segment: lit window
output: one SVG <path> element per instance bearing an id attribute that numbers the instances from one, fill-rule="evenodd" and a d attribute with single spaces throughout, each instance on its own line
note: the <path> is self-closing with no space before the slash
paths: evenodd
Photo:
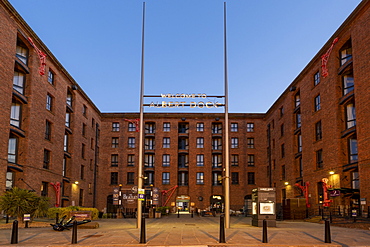
<path id="1" fill-rule="evenodd" d="M 197 172 L 196 175 L 196 184 L 204 184 L 204 173 L 202 172 Z"/>

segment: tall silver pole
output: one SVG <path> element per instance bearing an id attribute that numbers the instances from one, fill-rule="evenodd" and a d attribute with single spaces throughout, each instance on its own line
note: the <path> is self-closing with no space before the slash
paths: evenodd
<path id="1" fill-rule="evenodd" d="M 227 50 L 226 27 L 226 2 L 224 2 L 224 68 L 225 96 L 225 128 L 224 126 L 225 134 L 225 181 L 224 179 L 225 184 L 224 186 L 225 192 L 225 226 L 226 228 L 230 228 L 230 180 L 229 157 L 229 135 L 228 102 L 228 80 L 227 57 Z"/>
<path id="2" fill-rule="evenodd" d="M 139 139 L 139 154 L 138 175 L 138 191 L 143 188 L 143 135 L 144 125 L 143 121 L 144 117 L 143 118 L 144 113 L 143 106 L 144 100 L 143 102 L 144 94 L 144 42 L 145 20 L 145 2 L 143 2 L 143 9 L 142 30 L 142 46 L 141 67 L 141 77 L 140 98 L 140 106 Z M 137 208 L 137 228 L 141 228 L 142 210 L 142 202 L 138 197 Z"/>

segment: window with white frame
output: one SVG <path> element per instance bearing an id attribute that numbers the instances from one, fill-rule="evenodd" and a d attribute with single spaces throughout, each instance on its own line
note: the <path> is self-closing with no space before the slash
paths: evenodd
<path id="1" fill-rule="evenodd" d="M 18 92 L 23 95 L 24 94 L 25 82 L 26 75 L 24 73 L 16 71 L 14 71 L 13 82 L 13 89 L 17 91 Z"/>
<path id="2" fill-rule="evenodd" d="M 170 130 L 170 123 L 168 122 L 164 122 L 163 125 L 163 131 L 165 132 L 169 132 Z"/>
<path id="3" fill-rule="evenodd" d="M 196 184 L 204 184 L 204 173 L 202 172 L 197 172 L 196 175 Z"/>
<path id="4" fill-rule="evenodd" d="M 120 126 L 119 122 L 113 122 L 112 125 L 112 131 L 114 132 L 118 132 L 120 130 Z"/>
<path id="5" fill-rule="evenodd" d="M 238 148 L 238 138 L 234 137 L 232 138 L 231 139 L 231 148 Z"/>
<path id="6" fill-rule="evenodd" d="M 238 132 L 238 123 L 231 123 L 231 126 L 230 131 L 233 132 Z"/>
<path id="7" fill-rule="evenodd" d="M 163 148 L 170 148 L 170 137 L 164 137 L 163 140 Z"/>
<path id="8" fill-rule="evenodd" d="M 197 132 L 203 132 L 204 130 L 204 123 L 198 123 L 197 122 L 196 127 Z"/>
<path id="9" fill-rule="evenodd" d="M 165 184 L 170 184 L 170 173 L 168 172 L 163 172 L 162 175 L 162 184 L 167 185 Z"/>
<path id="10" fill-rule="evenodd" d="M 254 132 L 254 123 L 247 123 L 247 132 Z"/>
<path id="11" fill-rule="evenodd" d="M 135 148 L 135 137 L 129 137 L 128 140 L 128 148 Z"/>
<path id="12" fill-rule="evenodd" d="M 170 154 L 163 154 L 162 157 L 162 166 L 167 167 L 171 166 L 170 165 Z"/>
<path id="13" fill-rule="evenodd" d="M 202 137 L 198 137 L 196 140 L 197 144 L 196 145 L 197 148 L 204 148 L 204 138 Z"/>
<path id="14" fill-rule="evenodd" d="M 197 166 L 204 166 L 204 155 L 202 154 L 197 154 L 196 160 L 197 158 L 196 162 Z"/>

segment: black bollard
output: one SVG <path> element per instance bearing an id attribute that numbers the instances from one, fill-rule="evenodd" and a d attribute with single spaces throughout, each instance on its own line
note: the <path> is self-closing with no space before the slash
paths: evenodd
<path id="1" fill-rule="evenodd" d="M 140 238 L 140 243 L 146 243 L 146 237 L 145 222 L 145 217 L 142 217 L 141 221 L 141 225 Z"/>
<path id="2" fill-rule="evenodd" d="M 180 210 L 178 210 L 177 218 L 181 217 L 180 216 Z"/>
<path id="3" fill-rule="evenodd" d="M 191 211 L 191 218 L 193 218 L 193 211 Z"/>
<path id="4" fill-rule="evenodd" d="M 11 240 L 11 244 L 18 244 L 18 222 L 16 219 L 13 223 L 12 230 Z"/>
<path id="5" fill-rule="evenodd" d="M 370 206 L 368 206 L 367 214 L 367 218 L 370 218 Z"/>
<path id="6" fill-rule="evenodd" d="M 262 243 L 268 243 L 267 232 L 267 222 L 264 218 L 263 222 L 263 226 L 262 239 Z"/>
<path id="7" fill-rule="evenodd" d="M 9 216 L 10 215 L 6 214 L 6 224 L 10 223 L 9 222 Z"/>
<path id="8" fill-rule="evenodd" d="M 73 223 L 72 234 L 72 239 L 71 244 L 77 244 L 77 222 L 76 219 Z"/>
<path id="9" fill-rule="evenodd" d="M 29 221 L 25 221 L 25 228 L 29 228 Z"/>
<path id="10" fill-rule="evenodd" d="M 56 213 L 56 224 L 58 224 L 59 218 L 59 213 Z"/>
<path id="11" fill-rule="evenodd" d="M 329 215 L 329 219 L 331 224 L 333 222 L 332 219 L 332 214 L 330 210 Z"/>
<path id="12" fill-rule="evenodd" d="M 220 228 L 219 239 L 219 243 L 226 243 L 225 240 L 225 228 L 224 219 L 224 215 L 221 215 L 220 218 Z"/>
<path id="13" fill-rule="evenodd" d="M 330 226 L 330 222 L 327 220 L 325 220 L 325 243 L 331 243 L 331 239 Z"/>

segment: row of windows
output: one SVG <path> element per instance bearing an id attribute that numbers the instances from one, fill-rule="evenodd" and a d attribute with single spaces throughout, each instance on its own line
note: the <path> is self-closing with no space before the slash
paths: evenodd
<path id="1" fill-rule="evenodd" d="M 213 123 L 211 129 L 213 134 L 218 134 L 222 133 L 222 124 L 220 123 Z M 145 133 L 155 133 L 155 123 L 146 123 L 145 126 Z M 189 127 L 187 123 L 179 123 L 178 129 L 179 133 L 188 133 Z M 129 122 L 128 125 L 128 131 L 131 132 L 137 131 L 137 122 Z M 118 122 L 113 122 L 112 125 L 112 132 L 116 132 L 120 131 L 120 123 Z M 163 131 L 166 132 L 170 132 L 171 128 L 171 124 L 169 122 L 165 122 L 164 124 L 163 122 Z M 238 123 L 231 123 L 230 127 L 230 131 L 233 132 L 238 132 Z M 196 129 L 199 133 L 204 131 L 204 123 L 197 123 L 196 125 Z M 254 132 L 254 123 L 247 123 L 247 126 L 246 131 L 249 132 Z"/>
<path id="2" fill-rule="evenodd" d="M 189 159 L 187 154 L 178 154 L 178 167 L 188 167 L 189 163 Z M 145 154 L 144 159 L 144 165 L 147 167 L 154 167 L 155 163 L 155 154 Z M 217 168 L 222 167 L 222 163 L 223 159 L 221 154 L 213 154 L 212 157 L 212 167 Z M 162 167 L 170 167 L 170 154 L 162 154 Z M 111 166 L 118 167 L 119 163 L 119 154 L 111 154 Z M 232 154 L 230 162 L 231 166 L 239 166 L 239 154 Z M 247 154 L 247 166 L 255 166 L 255 154 Z M 197 154 L 196 159 L 196 166 L 204 166 L 204 154 Z M 127 166 L 135 166 L 135 155 L 130 153 L 127 157 Z"/>
<path id="3" fill-rule="evenodd" d="M 179 186 L 188 186 L 189 182 L 188 173 L 186 172 L 178 172 L 177 175 L 177 181 Z M 221 172 L 212 172 L 212 186 L 222 185 L 223 176 Z M 154 185 L 154 172 L 148 172 L 144 174 L 144 185 Z M 201 185 L 205 184 L 204 172 L 196 172 L 196 184 Z M 110 185 L 119 185 L 119 176 L 118 172 L 111 172 L 111 178 Z M 162 172 L 162 184 L 167 185 L 171 184 L 170 173 L 168 172 Z M 255 172 L 247 172 L 247 184 L 254 185 L 255 183 Z M 127 184 L 135 184 L 135 172 L 127 172 Z M 231 172 L 231 184 L 239 184 L 239 172 Z"/>

